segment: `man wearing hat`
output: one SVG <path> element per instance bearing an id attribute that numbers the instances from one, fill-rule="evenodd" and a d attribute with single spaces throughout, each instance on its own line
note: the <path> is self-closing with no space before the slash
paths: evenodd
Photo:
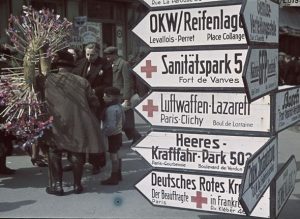
<path id="1" fill-rule="evenodd" d="M 87 80 L 77 75 L 70 73 L 70 71 L 73 66 L 73 59 L 72 55 L 66 52 L 58 52 L 53 64 L 58 68 L 58 72 L 49 73 L 45 82 L 45 98 L 50 116 L 53 116 L 52 128 L 45 133 L 45 139 L 49 147 L 49 169 L 50 183 L 45 192 L 55 195 L 64 195 L 62 184 L 62 152 L 66 151 L 71 154 L 71 162 L 73 166 L 74 186 L 74 193 L 81 193 L 83 189 L 81 181 L 83 170 L 85 152 L 94 153 L 100 153 L 104 151 L 101 146 L 99 122 L 94 113 L 95 109 L 99 106 L 99 102 Z"/>
<path id="2" fill-rule="evenodd" d="M 134 87 L 133 78 L 129 69 L 129 65 L 127 61 L 125 61 L 122 57 L 118 55 L 118 50 L 116 47 L 110 46 L 104 50 L 104 54 L 107 59 L 112 65 L 113 76 L 112 81 L 112 86 L 117 88 L 121 91 L 122 105 L 125 110 L 125 114 L 126 120 L 123 129 L 128 139 L 133 140 L 133 143 L 137 141 L 141 136 L 135 128 L 134 112 L 131 106 L 130 100 L 134 93 Z"/>
<path id="3" fill-rule="evenodd" d="M 72 72 L 88 80 L 100 103 L 97 113 L 98 119 L 102 113 L 105 104 L 103 98 L 103 90 L 107 87 L 112 86 L 112 69 L 110 65 L 105 58 L 99 56 L 100 48 L 98 44 L 94 43 L 90 43 L 85 46 L 85 58 L 78 60 L 77 65 L 73 68 Z M 89 161 L 93 166 L 92 174 L 98 174 L 102 165 L 101 160 L 104 155 L 102 154 L 89 154 Z M 104 140 L 102 139 L 101 147 L 104 143 Z"/>

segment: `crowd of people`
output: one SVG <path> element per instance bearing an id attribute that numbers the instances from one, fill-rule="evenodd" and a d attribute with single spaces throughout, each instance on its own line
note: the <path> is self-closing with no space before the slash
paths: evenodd
<path id="1" fill-rule="evenodd" d="M 51 60 L 51 71 L 44 77 L 39 75 L 36 91 L 41 93 L 42 100 L 46 103 L 49 115 L 53 116 L 51 128 L 44 130 L 44 135 L 27 150 L 33 164 L 42 167 L 48 166 L 49 176 L 49 184 L 46 188 L 47 193 L 60 196 L 64 194 L 62 183 L 63 171 L 72 170 L 74 178 L 74 193 L 80 193 L 84 190 L 81 181 L 84 163 L 88 162 L 93 166 L 91 174 L 98 174 L 101 168 L 107 164 L 105 153 L 109 151 L 112 171 L 108 179 L 101 181 L 101 185 L 117 185 L 122 179 L 122 162 L 118 152 L 122 144 L 122 131 L 133 145 L 141 136 L 135 127 L 135 120 L 131 102 L 131 97 L 137 93 L 136 82 L 130 64 L 119 55 L 117 47 L 111 46 L 104 49 L 104 57 L 100 57 L 100 46 L 94 42 L 85 46 L 83 51 L 72 48 L 57 52 Z M 17 136 L 14 136 L 2 129 L 1 133 L 0 154 L 0 174 L 14 174 L 15 170 L 9 169 L 5 163 L 6 156 L 11 154 L 13 141 L 18 141 Z M 62 167 L 62 157 L 65 153 L 70 163 Z M 1 68 L 13 66 L 5 59 Z M 3 55 L 3 59 L 14 55 Z M 6 52 L 2 47 L 2 53 Z"/>

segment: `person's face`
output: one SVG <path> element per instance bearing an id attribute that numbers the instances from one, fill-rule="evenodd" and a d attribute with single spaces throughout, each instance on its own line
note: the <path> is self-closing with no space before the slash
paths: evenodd
<path id="1" fill-rule="evenodd" d="M 86 48 L 85 52 L 86 58 L 88 61 L 92 63 L 97 59 L 98 55 L 97 51 L 96 49 L 92 49 Z"/>
<path id="2" fill-rule="evenodd" d="M 109 62 L 113 62 L 115 58 L 115 55 L 113 54 L 106 54 L 105 56 L 106 58 Z"/>
<path id="3" fill-rule="evenodd" d="M 103 99 L 105 103 L 109 103 L 113 101 L 114 99 L 114 97 L 105 93 L 104 92 Z"/>
<path id="4" fill-rule="evenodd" d="M 284 62 L 284 55 L 279 55 L 279 62 Z"/>
<path id="5" fill-rule="evenodd" d="M 291 56 L 287 55 L 285 57 L 285 62 L 288 63 L 291 61 Z"/>
<path id="6" fill-rule="evenodd" d="M 59 57 L 57 53 L 54 53 L 51 58 L 51 62 L 54 63 L 56 63 L 58 61 Z"/>
<path id="7" fill-rule="evenodd" d="M 73 49 L 68 49 L 68 53 L 69 51 L 70 55 L 71 53 L 74 59 L 74 61 L 77 61 L 78 56 L 77 55 L 76 51 Z"/>

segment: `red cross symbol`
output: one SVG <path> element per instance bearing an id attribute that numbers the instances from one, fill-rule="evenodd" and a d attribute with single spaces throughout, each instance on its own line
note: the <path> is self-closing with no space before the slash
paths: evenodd
<path id="1" fill-rule="evenodd" d="M 202 204 L 204 203 L 207 204 L 207 199 L 206 197 L 202 197 L 202 192 L 198 192 L 197 191 L 196 196 L 192 196 L 191 199 L 192 202 L 196 202 L 197 206 L 197 208 L 202 208 Z"/>
<path id="2" fill-rule="evenodd" d="M 143 105 L 142 108 L 143 106 L 142 110 L 145 111 L 149 112 L 148 113 L 148 117 L 153 117 L 153 113 L 154 111 L 158 111 L 158 106 L 153 105 L 153 100 L 149 99 L 148 99 L 147 105 Z"/>
<path id="3" fill-rule="evenodd" d="M 141 66 L 141 72 L 145 72 L 146 74 L 146 78 L 152 78 L 152 74 L 153 72 L 157 72 L 157 66 L 152 66 L 151 64 L 151 60 L 146 60 L 146 66 Z"/>

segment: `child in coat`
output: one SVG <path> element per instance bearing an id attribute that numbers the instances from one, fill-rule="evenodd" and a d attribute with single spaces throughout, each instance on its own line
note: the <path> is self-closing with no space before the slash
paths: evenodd
<path id="1" fill-rule="evenodd" d="M 116 185 L 122 180 L 121 167 L 121 160 L 119 157 L 118 151 L 122 145 L 122 130 L 125 120 L 125 116 L 123 108 L 120 102 L 121 95 L 119 89 L 114 87 L 108 87 L 104 89 L 104 94 L 103 98 L 105 102 L 106 106 L 102 120 L 103 122 L 103 133 L 107 136 L 108 142 L 108 149 L 112 163 L 112 170 L 110 178 L 109 178 L 100 182 L 103 185 Z"/>

